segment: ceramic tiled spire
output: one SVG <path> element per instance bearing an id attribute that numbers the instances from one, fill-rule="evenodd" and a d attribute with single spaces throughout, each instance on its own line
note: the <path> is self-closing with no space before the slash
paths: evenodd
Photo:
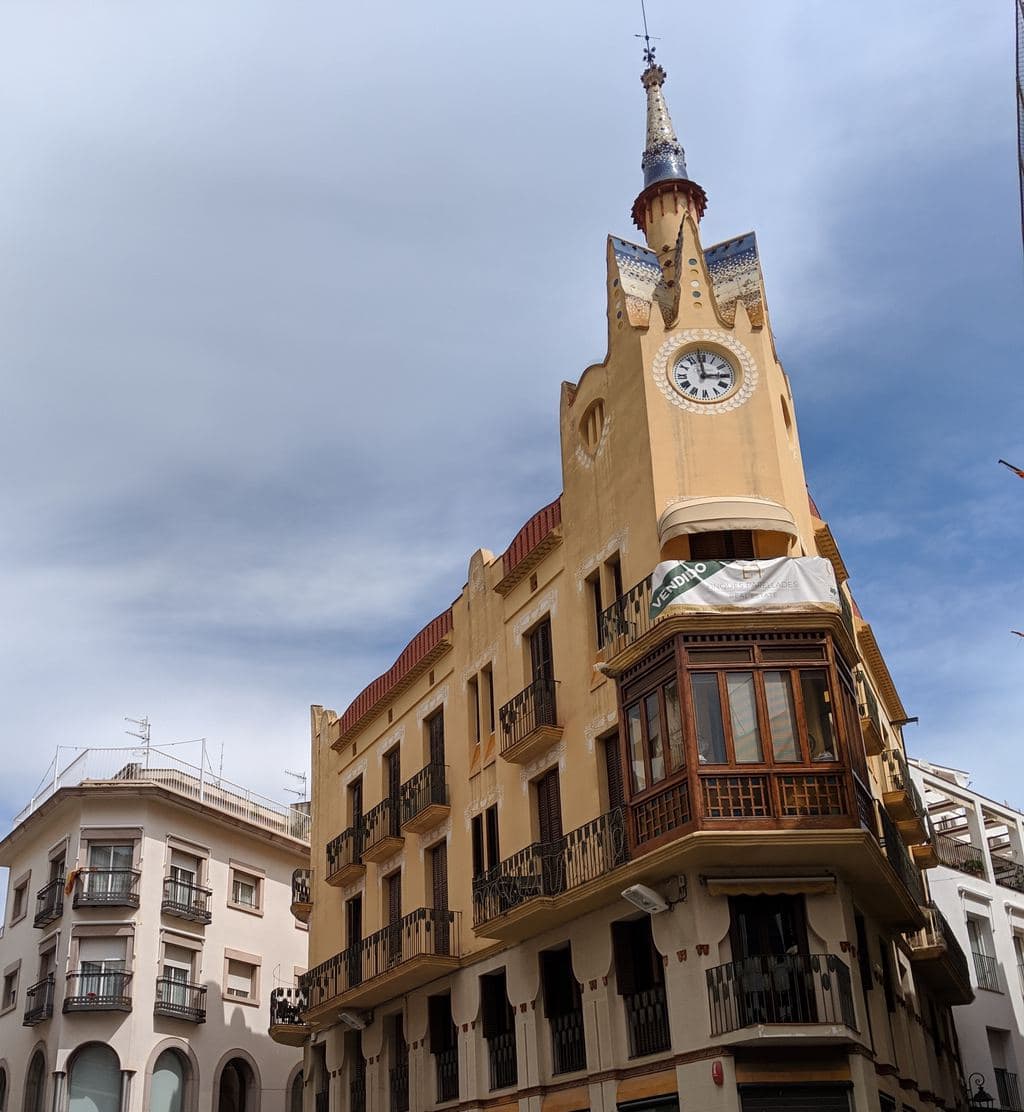
<path id="1" fill-rule="evenodd" d="M 647 94 L 647 126 L 646 145 L 642 161 L 645 188 L 662 181 L 673 180 L 688 180 L 684 150 L 676 135 L 663 93 L 663 86 L 666 76 L 665 70 L 652 59 L 640 78 Z"/>

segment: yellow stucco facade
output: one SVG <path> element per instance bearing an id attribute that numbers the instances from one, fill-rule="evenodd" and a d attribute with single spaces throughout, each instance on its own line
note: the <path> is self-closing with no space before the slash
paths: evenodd
<path id="1" fill-rule="evenodd" d="M 834 1108 L 957 1108 L 962 1097 L 949 1005 L 969 999 L 960 954 L 929 917 L 922 871 L 934 862 L 927 819 L 905 773 L 900 723 L 906 716 L 871 631 L 851 601 L 842 556 L 806 490 L 792 391 L 774 347 L 754 236 L 702 245 L 703 190 L 689 179 L 660 93 L 665 73 L 652 63 L 644 74 L 649 109 L 647 183 L 632 212 L 647 241 L 607 240 L 607 357 L 560 390 L 563 493 L 523 526 L 504 553 L 474 552 L 460 595 L 344 713 L 312 708 L 313 800 L 309 969 L 295 1035 L 306 1040 L 307 1096 L 353 1112 L 443 1107 L 542 1110 Z M 697 579 L 729 560 L 740 585 L 775 561 L 782 577 L 821 557 L 834 594 L 775 606 L 770 591 L 756 603 L 675 605 L 653 616 L 651 577 L 658 564 L 677 562 Z"/>

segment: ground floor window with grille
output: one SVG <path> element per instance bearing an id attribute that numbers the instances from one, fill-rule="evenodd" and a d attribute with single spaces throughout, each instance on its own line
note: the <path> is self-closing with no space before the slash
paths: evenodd
<path id="1" fill-rule="evenodd" d="M 612 923 L 616 992 L 623 998 L 630 1058 L 635 1058 L 669 1050 L 671 1041 L 662 956 L 655 948 L 649 916 Z"/>
<path id="2" fill-rule="evenodd" d="M 490 1089 L 495 1090 L 517 1085 L 518 1073 L 514 1010 L 508 999 L 505 968 L 480 977 L 481 989 L 483 1034 L 487 1047 Z"/>
<path id="3" fill-rule="evenodd" d="M 541 952 L 539 956 L 541 971 L 541 988 L 545 1016 L 550 1028 L 552 1055 L 552 1073 L 556 1075 L 585 1070 L 587 1066 L 581 989 L 573 970 L 571 947 L 565 946 L 555 950 Z"/>
<path id="4" fill-rule="evenodd" d="M 428 1010 L 430 1050 L 435 1062 L 436 1076 L 437 1102 L 442 1103 L 458 1099 L 458 1078 L 459 1068 L 457 1030 L 452 1014 L 450 993 L 428 997 Z"/>

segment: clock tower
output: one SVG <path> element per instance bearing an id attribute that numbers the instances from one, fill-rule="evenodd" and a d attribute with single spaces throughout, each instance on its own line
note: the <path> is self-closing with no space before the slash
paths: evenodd
<path id="1" fill-rule="evenodd" d="M 755 236 L 751 232 L 709 247 L 701 243 L 700 224 L 708 202 L 706 192 L 691 176 L 663 94 L 667 74 L 649 50 L 641 81 L 647 97 L 646 144 L 642 159 L 643 187 L 631 208 L 634 222 L 646 239 L 645 245 L 609 236 L 607 252 L 608 357 L 586 370 L 577 384 L 563 385 L 561 414 L 566 513 L 629 521 L 628 531 L 650 565 L 664 559 L 714 555 L 783 556 L 813 553 L 813 532 L 789 382 L 774 350 Z"/>

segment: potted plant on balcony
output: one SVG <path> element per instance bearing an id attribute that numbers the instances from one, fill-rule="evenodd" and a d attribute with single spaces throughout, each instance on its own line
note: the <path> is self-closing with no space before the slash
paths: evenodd
<path id="1" fill-rule="evenodd" d="M 963 872 L 974 876 L 979 877 L 984 875 L 984 865 L 983 860 L 979 857 L 972 857 L 964 860 L 961 867 Z"/>

